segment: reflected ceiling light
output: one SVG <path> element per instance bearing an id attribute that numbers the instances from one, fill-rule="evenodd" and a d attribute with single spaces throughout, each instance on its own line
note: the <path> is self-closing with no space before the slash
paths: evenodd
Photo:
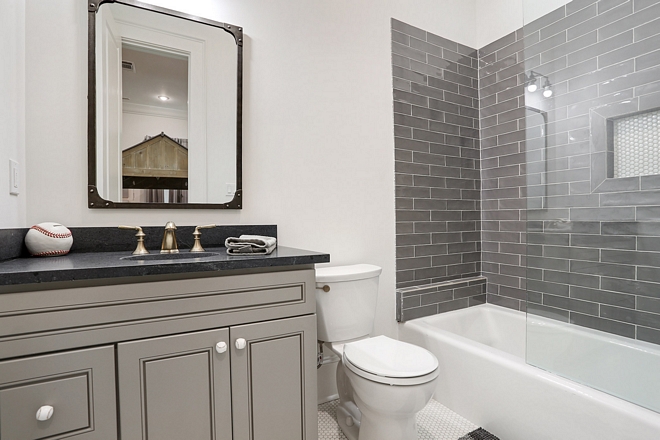
<path id="1" fill-rule="evenodd" d="M 528 80 L 528 84 L 527 88 L 530 93 L 531 93 L 535 92 L 538 88 L 538 86 L 536 82 L 536 77 L 534 73 L 535 72 L 531 72 Z"/>
<path id="2" fill-rule="evenodd" d="M 170 98 L 167 96 L 163 95 L 159 95 L 158 98 L 159 100 L 164 101 L 168 101 Z"/>
<path id="3" fill-rule="evenodd" d="M 530 71 L 529 76 L 525 76 L 525 85 L 529 93 L 534 93 L 540 90 L 542 93 L 543 97 L 548 98 L 552 97 L 554 92 L 551 84 L 549 78 L 545 75 L 538 73 L 534 71 Z"/>
<path id="4" fill-rule="evenodd" d="M 553 91 L 551 87 L 551 85 L 549 79 L 546 78 L 545 83 L 543 87 L 543 95 L 545 98 L 549 98 L 553 95 Z"/>

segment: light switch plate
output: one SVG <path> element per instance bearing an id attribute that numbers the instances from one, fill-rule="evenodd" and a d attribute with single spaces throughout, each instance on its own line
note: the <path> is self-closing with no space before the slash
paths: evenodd
<path id="1" fill-rule="evenodd" d="M 9 162 L 9 183 L 10 191 L 9 191 L 11 195 L 18 195 L 20 190 L 19 183 L 20 183 L 19 168 L 18 162 L 10 159 Z"/>

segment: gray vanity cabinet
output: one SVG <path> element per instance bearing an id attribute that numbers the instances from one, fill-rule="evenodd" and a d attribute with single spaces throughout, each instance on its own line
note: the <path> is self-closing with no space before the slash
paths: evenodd
<path id="1" fill-rule="evenodd" d="M 311 440 L 317 440 L 315 279 L 313 267 L 247 269 L 212 277 L 195 274 L 176 279 L 160 278 L 124 280 L 120 283 L 83 286 L 72 283 L 21 292 L 4 293 L 0 298 L 0 440 L 53 439 L 68 438 L 86 440 Z M 42 405 L 56 408 L 51 420 L 36 422 L 35 413 Z"/>
<path id="2" fill-rule="evenodd" d="M 316 430 L 306 427 L 306 411 L 315 410 L 312 390 L 305 386 L 305 379 L 315 374 L 315 320 L 313 315 L 237 326 L 221 329 L 117 344 L 119 402 L 122 440 L 176 440 L 185 439 L 242 440 L 278 440 L 315 439 Z"/>
<path id="3" fill-rule="evenodd" d="M 316 418 L 316 389 L 311 387 L 310 383 L 315 383 L 316 367 L 316 321 L 313 315 L 231 327 L 232 398 L 234 414 L 234 440 L 316 440 L 317 435 Z"/>
<path id="4" fill-rule="evenodd" d="M 229 333 L 228 328 L 117 344 L 121 440 L 169 440 L 194 439 L 232 440 L 231 414 L 230 357 L 229 350 L 219 354 L 215 348 L 217 343 L 229 343 Z"/>

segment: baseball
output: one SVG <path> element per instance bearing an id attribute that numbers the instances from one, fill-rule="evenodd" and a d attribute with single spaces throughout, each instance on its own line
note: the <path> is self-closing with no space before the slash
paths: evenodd
<path id="1" fill-rule="evenodd" d="M 61 224 L 50 222 L 44 222 L 31 227 L 25 238 L 25 243 L 27 248 L 31 255 L 36 256 L 55 256 L 66 255 L 69 251 L 73 243 L 73 238 L 70 230 Z"/>

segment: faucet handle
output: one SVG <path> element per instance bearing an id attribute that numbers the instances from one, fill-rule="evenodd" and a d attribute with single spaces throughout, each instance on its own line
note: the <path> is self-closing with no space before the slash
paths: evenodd
<path id="1" fill-rule="evenodd" d="M 214 224 L 209 224 L 207 225 L 202 225 L 198 226 L 195 228 L 195 232 L 198 232 L 198 229 L 201 229 L 214 228 L 218 225 Z"/>
<path id="2" fill-rule="evenodd" d="M 193 233 L 194 240 L 194 244 L 190 252 L 204 252 L 204 250 L 201 244 L 200 238 L 202 234 L 199 230 L 200 229 L 215 228 L 217 224 L 211 224 L 207 225 L 201 225 L 196 227 Z"/>
<path id="3" fill-rule="evenodd" d="M 119 225 L 118 228 L 121 229 L 132 230 L 136 230 L 141 231 L 142 229 L 141 227 L 137 226 L 131 226 Z"/>
<path id="4" fill-rule="evenodd" d="M 145 248 L 144 243 L 144 238 L 146 235 L 140 226 L 127 226 L 121 225 L 117 227 L 120 229 L 134 230 L 138 231 L 135 236 L 137 237 L 137 246 L 132 255 L 140 255 L 149 254 L 149 251 Z"/>

